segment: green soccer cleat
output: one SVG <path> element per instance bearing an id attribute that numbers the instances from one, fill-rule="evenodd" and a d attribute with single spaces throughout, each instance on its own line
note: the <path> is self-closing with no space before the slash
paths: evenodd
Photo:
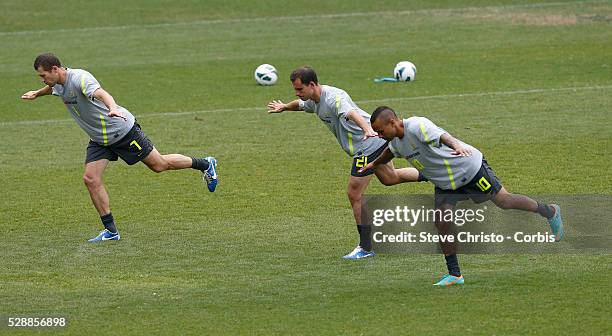
<path id="1" fill-rule="evenodd" d="M 444 276 L 443 276 L 441 280 L 433 285 L 435 286 L 439 286 L 448 287 L 454 285 L 463 285 L 464 283 L 464 279 L 462 275 L 458 277 L 448 274 Z"/>
<path id="2" fill-rule="evenodd" d="M 556 242 L 560 241 L 563 237 L 564 235 L 564 231 L 563 224 L 561 216 L 560 206 L 556 204 L 552 204 L 551 206 L 555 209 L 555 213 L 554 213 L 553 217 L 549 218 L 548 222 L 551 228 L 552 232 L 555 236 L 555 240 Z"/>

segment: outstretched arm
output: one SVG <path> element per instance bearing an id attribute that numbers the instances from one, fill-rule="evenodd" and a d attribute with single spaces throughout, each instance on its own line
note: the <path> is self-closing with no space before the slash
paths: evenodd
<path id="1" fill-rule="evenodd" d="M 29 91 L 25 93 L 21 96 L 21 99 L 26 100 L 33 100 L 41 96 L 48 95 L 52 93 L 52 87 L 51 87 L 47 85 L 46 86 L 38 90 L 33 91 Z"/>
<path id="2" fill-rule="evenodd" d="M 453 137 L 448 133 L 444 133 L 440 138 L 440 142 L 454 150 L 451 154 L 459 156 L 471 156 L 471 150 L 468 148 L 463 147 L 461 143 L 460 143 Z"/>
<path id="3" fill-rule="evenodd" d="M 387 147 L 375 160 L 369 163 L 365 166 L 357 171 L 360 173 L 371 169 L 375 169 L 377 166 L 385 164 L 392 160 L 394 156 L 390 149 Z"/>
<path id="4" fill-rule="evenodd" d="M 284 111 L 300 111 L 299 103 L 298 99 L 286 104 L 279 100 L 274 100 L 267 104 L 268 109 L 268 113 L 280 113 Z"/>
<path id="5" fill-rule="evenodd" d="M 109 110 L 108 117 L 118 117 L 127 120 L 122 114 L 122 113 L 118 111 L 117 105 L 113 97 L 107 92 L 103 88 L 99 88 L 94 91 L 93 96 L 94 97 L 99 100 L 102 101 Z"/>
<path id="6" fill-rule="evenodd" d="M 363 130 L 364 134 L 363 140 L 373 137 L 378 137 L 378 135 L 372 128 L 370 124 L 366 122 L 366 120 L 358 114 L 355 110 L 350 110 L 346 115 L 346 117 L 350 120 L 351 120 L 356 124 Z"/>

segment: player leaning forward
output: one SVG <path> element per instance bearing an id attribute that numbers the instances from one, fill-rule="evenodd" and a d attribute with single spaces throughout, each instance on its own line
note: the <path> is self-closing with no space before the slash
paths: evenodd
<path id="1" fill-rule="evenodd" d="M 391 161 L 394 156 L 405 158 L 435 185 L 435 207 L 443 213 L 453 209 L 458 201 L 470 199 L 477 203 L 490 200 L 502 209 L 514 209 L 538 213 L 548 220 L 556 241 L 561 239 L 564 234 L 559 205 L 540 203 L 526 196 L 509 193 L 501 184 L 479 150 L 458 140 L 426 118 L 416 117 L 400 120 L 392 109 L 382 105 L 374 111 L 371 117 L 372 128 L 381 137 L 389 141 L 389 146 L 376 160 L 368 164 L 364 169 L 372 169 Z M 441 245 L 449 273 L 434 285 L 445 286 L 464 283 L 456 256 L 456 243 L 445 243 Z M 440 234 L 453 233 L 452 222 L 444 222 L 443 216 L 437 216 L 436 225 Z"/>
<path id="2" fill-rule="evenodd" d="M 141 161 L 154 172 L 190 168 L 202 171 L 210 192 L 214 192 L 217 185 L 216 161 L 214 157 L 194 158 L 178 154 L 161 155 L 141 129 L 134 117 L 128 110 L 116 104 L 114 98 L 104 90 L 93 76 L 85 70 L 64 68 L 56 56 L 48 53 L 39 55 L 34 62 L 34 68 L 46 86 L 36 91 L 30 91 L 22 95 L 21 99 L 32 100 L 41 96 L 52 94 L 61 97 L 68 111 L 77 123 L 88 135 L 90 140 L 86 150 L 85 171 L 83 178 L 95 207 L 105 228 L 99 235 L 88 241 L 92 242 L 121 239 L 110 210 L 109 197 L 103 184 L 103 173 L 110 161 L 116 161 L 120 156 L 129 166 Z"/>
<path id="3" fill-rule="evenodd" d="M 389 163 L 380 167 L 375 171 L 371 169 L 359 172 L 359 168 L 363 167 L 370 161 L 374 160 L 387 146 L 387 141 L 376 138 L 369 121 L 370 115 L 358 107 L 347 93 L 339 88 L 319 84 L 316 72 L 311 68 L 307 66 L 294 70 L 290 76 L 295 93 L 298 99 L 286 104 L 280 101 L 273 101 L 268 104 L 268 113 L 279 113 L 285 111 L 303 111 L 316 114 L 336 138 L 342 148 L 353 160 L 347 193 L 353 212 L 360 238 L 360 243 L 352 252 L 344 256 L 345 259 L 358 259 L 375 256 L 371 248 L 371 225 L 361 225 L 361 201 L 363 194 L 374 173 L 384 185 L 392 185 L 400 183 L 418 181 L 422 179 L 417 170 L 413 168 L 394 169 L 393 164 Z"/>

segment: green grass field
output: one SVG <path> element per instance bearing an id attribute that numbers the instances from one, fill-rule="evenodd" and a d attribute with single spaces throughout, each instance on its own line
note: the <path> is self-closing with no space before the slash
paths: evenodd
<path id="1" fill-rule="evenodd" d="M 559 194 L 610 194 L 612 79 L 612 1 L 361 1 L 194 1 L 112 1 L 89 3 L 10 0 L 0 3 L 0 169 L 1 175 L 0 316 L 68 316 L 70 326 L 58 333 L 76 335 L 223 335 L 440 335 L 444 334 L 523 335 L 602 335 L 612 333 L 611 254 L 460 255 L 466 286 L 435 290 L 431 285 L 446 269 L 440 255 L 380 255 L 371 260 L 348 262 L 339 258 L 356 246 L 357 236 L 345 191 L 351 162 L 315 116 L 302 113 L 266 114 L 267 101 L 294 99 L 288 77 L 291 69 L 307 63 L 315 68 L 322 83 L 344 88 L 366 112 L 382 104 L 394 107 L 402 116 L 425 115 L 461 139 L 481 149 L 509 191 L 532 195 Z M 50 96 L 26 103 L 18 98 L 24 92 L 42 87 L 31 64 L 38 53 L 54 51 L 67 67 L 89 69 L 116 100 L 137 116 L 143 128 L 161 152 L 218 157 L 221 182 L 218 191 L 211 195 L 193 169 L 156 175 L 141 164 L 129 168 L 124 162 L 111 164 L 104 178 L 122 237 L 121 242 L 92 245 L 85 242 L 102 227 L 81 179 L 87 136 L 73 123 L 59 99 Z M 418 66 L 416 82 L 374 84 L 374 77 L 389 76 L 396 62 L 408 59 Z M 368 189 L 369 194 L 432 194 L 430 183 L 385 187 L 375 180 Z M 258 87 L 251 76 L 260 63 L 274 64 L 280 72 L 279 84 L 271 87 Z M 48 334 L 51 330 L 12 330 L 2 326 L 0 334 Z M 568 240 L 580 223 L 567 223 Z"/>

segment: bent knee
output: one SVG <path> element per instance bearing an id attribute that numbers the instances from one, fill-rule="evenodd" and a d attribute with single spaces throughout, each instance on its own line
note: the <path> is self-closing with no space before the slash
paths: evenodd
<path id="1" fill-rule="evenodd" d="M 510 195 L 504 195 L 506 196 L 496 198 L 494 201 L 494 202 L 499 208 L 504 209 L 512 209 L 513 207 L 513 203 L 511 198 Z"/>
<path id="2" fill-rule="evenodd" d="M 160 173 L 169 169 L 169 163 L 165 160 L 163 158 L 160 160 L 153 160 L 149 162 L 145 161 L 143 161 L 147 166 L 150 170 L 156 173 Z"/>
<path id="3" fill-rule="evenodd" d="M 85 185 L 90 186 L 97 186 L 102 184 L 102 180 L 101 177 L 89 174 L 84 174 L 83 177 L 83 181 Z"/>
<path id="4" fill-rule="evenodd" d="M 161 164 L 157 164 L 151 165 L 149 166 L 150 170 L 151 170 L 156 173 L 160 173 L 168 169 L 168 165 L 167 164 L 163 164 L 159 163 Z"/>
<path id="5" fill-rule="evenodd" d="M 392 186 L 396 184 L 400 183 L 400 179 L 395 177 L 383 177 L 385 178 L 380 178 L 379 180 L 383 185 L 388 186 Z"/>

